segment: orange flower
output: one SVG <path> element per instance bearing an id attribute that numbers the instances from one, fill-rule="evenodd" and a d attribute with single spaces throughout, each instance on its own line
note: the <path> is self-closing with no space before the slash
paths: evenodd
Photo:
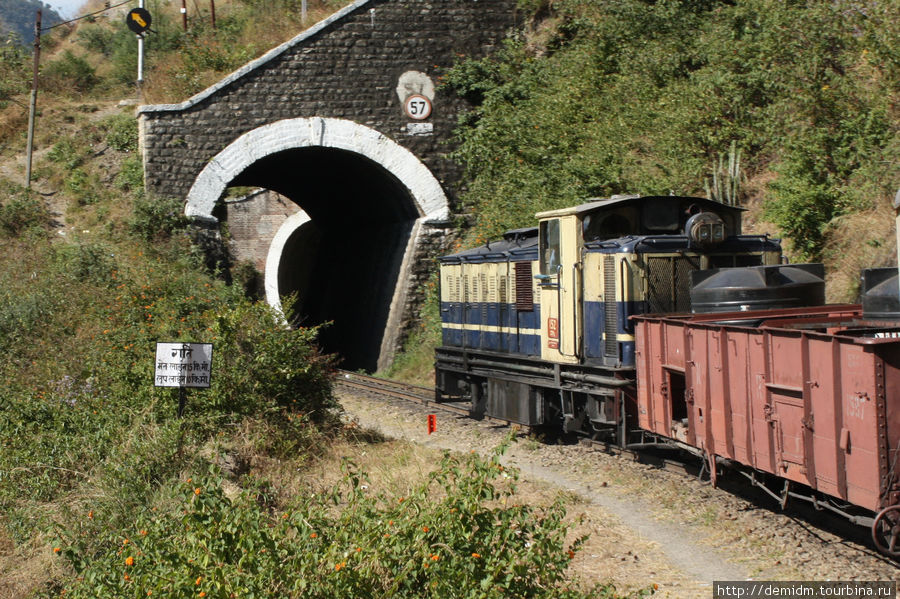
<path id="1" fill-rule="evenodd" d="M 574 558 L 575 554 L 574 551 L 570 550 L 567 553 L 568 557 L 570 560 Z"/>
<path id="2" fill-rule="evenodd" d="M 310 534 L 310 538 L 317 538 L 318 534 L 314 532 Z"/>
<path id="3" fill-rule="evenodd" d="M 59 553 L 61 550 L 61 548 L 59 547 L 54 547 L 53 550 L 54 553 Z"/>
<path id="4" fill-rule="evenodd" d="M 134 560 L 133 556 L 128 556 L 125 561 L 125 565 L 127 566 L 131 566 L 134 564 Z"/>
<path id="5" fill-rule="evenodd" d="M 198 496 L 201 494 L 201 487 L 200 489 L 199 487 L 194 489 L 194 493 L 197 497 Z"/>
<path id="6" fill-rule="evenodd" d="M 199 585 L 200 584 L 202 580 L 202 576 L 198 576 L 196 580 L 195 581 L 195 585 Z"/>
<path id="7" fill-rule="evenodd" d="M 89 510 L 88 517 L 89 519 L 93 519 L 94 513 L 92 509 L 90 512 Z"/>
<path id="8" fill-rule="evenodd" d="M 430 530 L 428 526 L 424 526 L 423 529 L 423 531 L 427 533 Z"/>
<path id="9" fill-rule="evenodd" d="M 206 593 L 202 591 L 201 591 L 198 596 L 201 597 L 205 597 L 206 595 Z"/>
<path id="10" fill-rule="evenodd" d="M 474 552 L 470 555 L 474 558 L 480 558 L 481 556 L 479 553 L 475 552 Z"/>
<path id="11" fill-rule="evenodd" d="M 341 569 L 345 567 L 346 563 L 347 562 L 343 561 L 337 564 L 336 563 L 335 569 L 336 571 L 340 571 Z"/>
<path id="12" fill-rule="evenodd" d="M 430 556 L 432 561 L 438 561 L 440 558 L 440 556 L 435 554 L 434 554 Z"/>

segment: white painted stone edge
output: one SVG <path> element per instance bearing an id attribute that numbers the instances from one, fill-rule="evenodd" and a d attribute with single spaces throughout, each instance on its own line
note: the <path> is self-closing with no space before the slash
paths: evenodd
<path id="1" fill-rule="evenodd" d="M 179 104 L 142 105 L 137 108 L 138 113 L 147 113 L 185 110 L 195 105 L 265 64 L 297 45 L 314 36 L 333 23 L 341 19 L 374 0 L 358 0 L 320 22 L 290 40 L 271 50 L 262 56 L 246 64 L 210 87 Z"/>
<path id="2" fill-rule="evenodd" d="M 270 245 L 267 256 L 264 277 L 265 294 L 267 303 L 284 317 L 279 290 L 279 267 L 286 243 L 295 232 L 312 220 L 302 209 L 288 217 L 279 228 Z"/>
<path id="3" fill-rule="evenodd" d="M 212 158 L 197 177 L 188 194 L 185 209 L 186 216 L 214 223 L 213 209 L 230 181 L 258 160 L 279 152 L 297 148 L 312 147 L 335 148 L 359 154 L 378 164 L 405 186 L 413 199 L 420 216 L 430 221 L 446 221 L 449 217 L 449 204 L 442 187 L 432 173 L 413 153 L 377 131 L 349 120 L 317 117 L 281 120 L 250 131 L 241 136 Z"/>

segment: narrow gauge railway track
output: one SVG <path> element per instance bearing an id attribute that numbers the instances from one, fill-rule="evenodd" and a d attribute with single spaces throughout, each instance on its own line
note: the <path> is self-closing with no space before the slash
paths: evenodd
<path id="1" fill-rule="evenodd" d="M 349 371 L 339 370 L 335 384 L 358 391 L 363 391 L 371 396 L 397 399 L 427 407 L 432 410 L 470 417 L 468 402 L 438 402 L 434 400 L 435 392 L 433 388 L 380 378 Z M 689 476 L 697 476 L 701 471 L 699 460 L 685 454 L 683 459 L 673 459 L 659 451 L 622 448 L 614 444 L 583 437 L 579 439 L 581 445 L 611 455 L 622 455 L 637 461 Z M 526 435 L 536 432 L 529 427 L 520 425 L 507 420 L 493 418 L 485 416 L 482 420 L 503 425 L 517 426 L 522 433 Z"/>
<path id="2" fill-rule="evenodd" d="M 438 402 L 434 400 L 435 392 L 433 388 L 394 381 L 348 371 L 339 370 L 336 381 L 338 385 L 352 389 L 365 391 L 372 395 L 397 399 L 430 407 L 440 411 L 452 413 L 465 416 L 469 415 L 468 405 L 461 402 Z M 501 422 L 505 424 L 512 424 L 507 421 L 501 421 L 494 419 L 488 419 L 492 421 Z"/>

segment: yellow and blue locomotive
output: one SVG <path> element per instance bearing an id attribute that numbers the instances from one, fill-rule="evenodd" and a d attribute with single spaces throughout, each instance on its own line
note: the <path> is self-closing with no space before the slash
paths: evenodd
<path id="1" fill-rule="evenodd" d="M 636 422 L 634 334 L 629 316 L 645 313 L 689 312 L 692 272 L 720 268 L 779 264 L 782 258 L 780 243 L 765 236 L 741 234 L 741 209 L 703 198 L 670 196 L 619 196 L 594 200 L 575 207 L 538 213 L 538 227 L 509 231 L 500 241 L 440 258 L 442 346 L 436 349 L 435 373 L 437 398 L 470 401 L 472 415 L 494 417 L 530 426 L 559 425 L 564 431 L 609 436 L 622 442 Z"/>

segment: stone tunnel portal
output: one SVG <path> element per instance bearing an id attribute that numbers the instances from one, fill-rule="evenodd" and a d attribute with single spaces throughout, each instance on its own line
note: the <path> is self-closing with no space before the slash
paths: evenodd
<path id="1" fill-rule="evenodd" d="M 298 148 L 277 153 L 256 162 L 230 182 L 231 186 L 264 187 L 287 197 L 301 208 L 307 217 L 300 226 L 291 227 L 278 251 L 276 273 L 266 273 L 267 278 L 276 277 L 278 297 L 296 293 L 297 300 L 294 309 L 298 324 L 306 326 L 330 322 L 319 337 L 324 351 L 339 353 L 345 368 L 375 370 L 380 356 L 384 332 L 388 325 L 391 305 L 401 273 L 402 265 L 419 214 L 409 191 L 391 173 L 365 157 L 348 151 L 329 148 Z M 213 215 L 224 217 L 218 210 Z"/>
<path id="2" fill-rule="evenodd" d="M 349 120 L 316 117 L 284 120 L 259 127 L 239 137 L 209 161 L 191 186 L 185 209 L 187 216 L 214 222 L 228 213 L 221 199 L 228 187 L 255 187 L 271 190 L 297 204 L 303 210 L 288 218 L 271 241 L 265 263 L 266 298 L 279 309 L 281 296 L 297 294 L 296 314 L 300 325 L 310 326 L 330 322 L 319 339 L 325 351 L 341 354 L 344 368 L 374 370 L 388 365 L 400 340 L 398 333 L 405 318 L 409 318 L 407 303 L 412 269 L 423 229 L 448 219 L 448 202 L 440 184 L 427 167 L 407 149 L 374 130 Z"/>

